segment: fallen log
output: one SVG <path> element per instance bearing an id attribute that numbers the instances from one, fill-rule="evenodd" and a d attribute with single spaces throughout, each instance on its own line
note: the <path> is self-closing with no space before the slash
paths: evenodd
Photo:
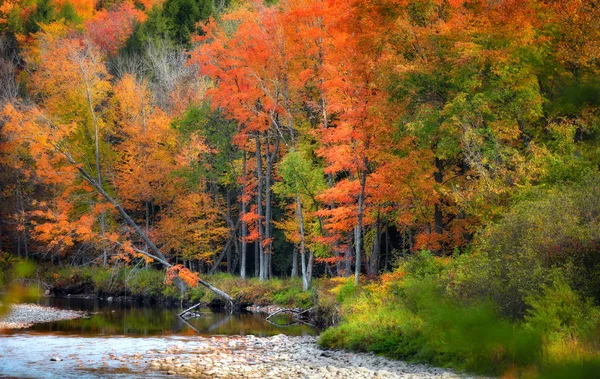
<path id="1" fill-rule="evenodd" d="M 183 317 L 183 315 L 187 313 L 200 306 L 202 304 L 200 303 L 199 303 L 195 305 L 185 310 L 184 310 L 178 314 L 179 317 Z"/>

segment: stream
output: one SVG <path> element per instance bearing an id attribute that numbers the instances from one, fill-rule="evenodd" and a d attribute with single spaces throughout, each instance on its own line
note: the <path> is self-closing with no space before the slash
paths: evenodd
<path id="1" fill-rule="evenodd" d="M 89 318 L 84 318 L 38 324 L 28 329 L 12 330 L 0 332 L 0 377 L 37 378 L 87 378 L 110 377 L 145 378 L 166 376 L 166 372 L 151 370 L 147 362 L 178 345 L 178 354 L 185 356 L 186 352 L 182 347 L 195 349 L 203 337 L 222 336 L 247 336 L 266 337 L 284 334 L 290 336 L 310 336 L 316 334 L 313 329 L 305 325 L 281 327 L 266 322 L 263 316 L 251 313 L 232 315 L 212 312 L 208 309 L 200 309 L 201 317 L 188 320 L 193 329 L 177 316 L 179 309 L 151 306 L 130 302 L 112 302 L 96 299 L 56 298 L 39 298 L 31 303 L 65 309 L 86 311 L 90 313 Z M 62 361 L 50 361 L 54 357 L 59 357 Z M 143 359 L 134 359 L 134 355 L 138 357 L 143 355 Z"/>

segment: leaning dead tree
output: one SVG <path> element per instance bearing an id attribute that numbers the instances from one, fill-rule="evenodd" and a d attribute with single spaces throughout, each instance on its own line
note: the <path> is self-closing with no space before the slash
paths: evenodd
<path id="1" fill-rule="evenodd" d="M 135 251 L 155 260 L 168 268 L 174 267 L 167 259 L 157 246 L 153 243 L 147 235 L 135 222 L 118 202 L 108 194 L 98 182 L 67 152 L 55 146 L 56 150 L 66 157 L 69 162 L 76 167 L 78 171 L 84 179 L 96 189 L 100 195 L 116 208 L 121 216 L 129 226 L 133 228 L 136 233 L 144 242 L 152 253 L 140 250 Z M 233 299 L 226 293 L 200 278 L 199 283 L 226 301 L 227 307 L 230 312 L 235 311 Z M 185 283 L 177 276 L 172 280 L 182 291 L 185 290 Z"/>

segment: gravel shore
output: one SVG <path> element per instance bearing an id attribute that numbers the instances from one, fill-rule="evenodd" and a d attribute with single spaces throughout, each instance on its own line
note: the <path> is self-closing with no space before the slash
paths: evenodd
<path id="1" fill-rule="evenodd" d="M 0 330 L 5 329 L 18 329 L 31 327 L 33 324 L 78 318 L 83 316 L 84 312 L 65 310 L 49 307 L 40 306 L 33 304 L 13 304 L 10 310 L 7 314 L 0 316 Z"/>
<path id="2" fill-rule="evenodd" d="M 315 337 L 294 337 L 280 335 L 267 338 L 259 338 L 252 336 L 242 336 L 198 338 L 197 343 L 171 346 L 163 351 L 149 351 L 145 354 L 139 353 L 125 357 L 110 357 L 131 364 L 147 364 L 151 370 L 178 377 L 209 378 L 323 378 L 327 379 L 344 378 L 457 378 L 464 377 L 452 371 L 428 366 L 391 360 L 370 354 L 322 350 L 317 346 Z"/>
<path id="3" fill-rule="evenodd" d="M 316 337 L 310 336 L 295 337 L 283 335 L 269 337 L 227 336 L 168 338 L 150 338 L 148 343 L 140 344 L 145 339 L 118 338 L 76 338 L 77 342 L 72 339 L 49 336 L 37 337 L 45 339 L 44 346 L 57 345 L 43 354 L 36 353 L 45 370 L 56 371 L 58 377 L 104 376 L 113 373 L 127 373 L 129 377 L 226 378 L 290 378 L 356 379 L 385 378 L 421 379 L 428 378 L 465 378 L 466 376 L 444 369 L 423 365 L 391 360 L 371 354 L 342 351 L 323 350 L 318 347 Z M 10 312 L 0 318 L 0 329 L 25 328 L 37 323 L 82 317 L 85 313 L 27 304 L 12 305 Z M 19 344 L 19 336 L 6 340 L 4 348 L 10 350 L 10 343 Z M 10 366 L 5 371 L 12 374 L 19 372 L 21 366 Z M 31 374 L 31 367 L 22 374 Z M 62 342 L 67 346 L 57 346 Z M 33 356 L 30 361 L 35 362 Z"/>

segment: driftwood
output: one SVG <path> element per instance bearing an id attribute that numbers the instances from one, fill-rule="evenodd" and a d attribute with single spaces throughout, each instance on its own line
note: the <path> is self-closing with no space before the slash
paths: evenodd
<path id="1" fill-rule="evenodd" d="M 307 309 L 303 310 L 301 309 L 297 309 L 285 308 L 272 313 L 267 316 L 265 320 L 270 323 L 277 326 L 282 326 L 282 327 L 295 325 L 300 323 L 313 327 L 315 326 L 305 320 L 308 319 L 308 315 L 312 312 L 312 308 Z M 277 315 L 283 313 L 291 313 L 294 320 L 294 322 L 286 324 L 282 324 L 276 323 L 270 320 L 273 317 Z"/>
<path id="2" fill-rule="evenodd" d="M 189 312 L 198 307 L 202 304 L 199 303 L 195 305 L 185 310 L 184 310 L 177 315 L 180 317 L 184 317 L 182 316 Z"/>

